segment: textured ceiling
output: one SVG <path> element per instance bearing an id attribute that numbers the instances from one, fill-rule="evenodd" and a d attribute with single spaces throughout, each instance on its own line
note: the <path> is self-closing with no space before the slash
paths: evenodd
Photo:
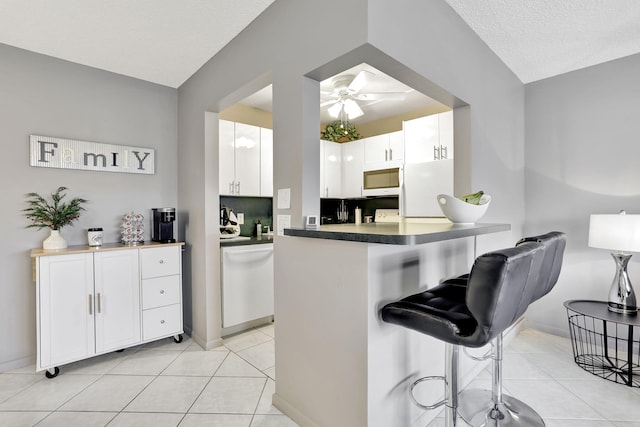
<path id="1" fill-rule="evenodd" d="M 6 44 L 55 57 L 172 87 L 178 87 L 230 41 L 274 1 L 272 0 L 48 0 L 0 0 L 0 43 Z"/>
<path id="2" fill-rule="evenodd" d="M 527 83 L 605 62 L 640 52 L 640 1 L 635 0 L 446 0 L 467 23 L 520 79 L 523 83 Z"/>
<path id="3" fill-rule="evenodd" d="M 0 0 L 0 43 L 10 45 L 171 87 L 178 87 L 275 0 Z M 445 0 L 524 83 L 530 82 L 640 52 L 640 0 Z"/>

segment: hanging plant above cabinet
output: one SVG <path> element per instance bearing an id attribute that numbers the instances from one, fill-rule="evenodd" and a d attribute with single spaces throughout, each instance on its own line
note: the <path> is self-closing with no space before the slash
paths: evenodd
<path id="1" fill-rule="evenodd" d="M 330 141 L 335 142 L 342 142 L 353 141 L 361 138 L 361 136 L 353 125 L 349 121 L 344 122 L 339 120 L 337 120 L 328 124 L 322 132 L 321 130 L 321 139 Z"/>

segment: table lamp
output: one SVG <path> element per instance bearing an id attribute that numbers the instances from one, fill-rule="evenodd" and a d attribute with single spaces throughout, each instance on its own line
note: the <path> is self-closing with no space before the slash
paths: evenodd
<path id="1" fill-rule="evenodd" d="M 633 315 L 637 313 L 636 297 L 627 272 L 627 265 L 631 257 L 627 252 L 640 252 L 640 215 L 627 215 L 624 210 L 617 214 L 595 214 L 590 216 L 589 236 L 588 243 L 590 247 L 609 249 L 613 251 L 611 254 L 616 264 L 616 272 L 609 292 L 608 305 L 609 310 L 617 313 Z"/>

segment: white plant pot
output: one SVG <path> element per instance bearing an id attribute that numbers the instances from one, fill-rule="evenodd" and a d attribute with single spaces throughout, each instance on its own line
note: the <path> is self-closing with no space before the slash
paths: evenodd
<path id="1" fill-rule="evenodd" d="M 43 241 L 43 249 L 48 250 L 62 249 L 67 248 L 67 243 L 65 239 L 61 235 L 59 230 L 54 230 L 52 229 L 49 237 Z"/>

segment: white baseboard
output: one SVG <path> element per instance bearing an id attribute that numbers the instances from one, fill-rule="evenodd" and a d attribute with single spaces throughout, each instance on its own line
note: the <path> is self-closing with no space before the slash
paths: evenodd
<path id="1" fill-rule="evenodd" d="M 272 404 L 284 414 L 285 414 L 300 426 L 309 427 L 319 427 L 319 425 L 315 423 L 307 417 L 298 411 L 295 407 L 290 404 L 284 399 L 280 397 L 276 392 L 272 396 Z"/>
<path id="2" fill-rule="evenodd" d="M 14 369 L 22 368 L 31 365 L 35 365 L 36 361 L 35 355 L 22 358 L 16 359 L 9 361 L 0 363 L 0 372 L 5 372 L 10 371 Z M 34 372 L 35 374 L 35 367 Z"/>

